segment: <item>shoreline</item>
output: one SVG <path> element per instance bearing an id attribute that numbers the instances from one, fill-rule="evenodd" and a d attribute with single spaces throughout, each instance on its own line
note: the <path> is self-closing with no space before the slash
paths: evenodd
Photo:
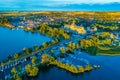
<path id="1" fill-rule="evenodd" d="M 10 28 L 12 29 L 15 28 L 13 25 L 9 24 L 8 25 L 6 24 L 0 24 L 0 26 Z"/>
<path id="2" fill-rule="evenodd" d="M 98 53 L 97 56 L 120 56 L 120 54 L 112 54 L 102 53 Z"/>

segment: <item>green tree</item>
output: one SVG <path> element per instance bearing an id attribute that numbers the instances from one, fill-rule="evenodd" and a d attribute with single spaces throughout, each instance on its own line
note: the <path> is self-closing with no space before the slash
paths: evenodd
<path id="1" fill-rule="evenodd" d="M 8 60 L 12 59 L 12 57 L 13 56 L 9 55 L 7 56 Z"/>
<path id="2" fill-rule="evenodd" d="M 110 35 L 110 33 L 108 32 L 102 32 L 101 35 L 102 38 L 109 37 Z"/>
<path id="3" fill-rule="evenodd" d="M 29 64 L 25 66 L 26 71 L 28 76 L 33 77 L 37 76 L 39 71 L 38 67 L 34 66 L 32 66 Z"/>
<path id="4" fill-rule="evenodd" d="M 27 49 L 25 48 L 23 48 L 23 52 L 25 53 Z"/>
<path id="5" fill-rule="evenodd" d="M 22 78 L 21 77 L 17 75 L 15 79 L 18 80 L 22 80 Z"/>
<path id="6" fill-rule="evenodd" d="M 43 46 L 45 49 L 48 45 L 48 43 L 46 42 L 45 43 L 44 41 Z"/>
<path id="7" fill-rule="evenodd" d="M 60 52 L 63 54 L 66 52 L 64 48 L 65 47 L 60 47 Z"/>
<path id="8" fill-rule="evenodd" d="M 33 66 L 35 66 L 37 61 L 37 57 L 34 56 L 32 59 L 32 61 L 31 61 Z"/>
<path id="9" fill-rule="evenodd" d="M 39 50 L 39 48 L 37 44 L 34 45 L 34 49 L 35 51 Z"/>
<path id="10" fill-rule="evenodd" d="M 18 59 L 19 57 L 19 56 L 16 52 L 14 55 L 14 59 Z"/>
<path id="11" fill-rule="evenodd" d="M 9 23 L 7 18 L 4 16 L 2 19 L 1 23 L 4 24 Z"/>
<path id="12" fill-rule="evenodd" d="M 86 64 L 85 71 L 89 71 L 93 69 L 91 65 L 88 64 L 87 66 Z"/>
<path id="13" fill-rule="evenodd" d="M 50 52 L 52 57 L 53 55 L 54 57 L 54 50 L 51 50 Z"/>
<path id="14" fill-rule="evenodd" d="M 25 67 L 27 73 L 28 75 L 31 69 L 31 65 L 29 64 L 28 63 Z"/>
<path id="15" fill-rule="evenodd" d="M 78 43 L 76 43 L 75 46 L 78 50 L 80 47 Z"/>
<path id="16" fill-rule="evenodd" d="M 38 67 L 33 67 L 30 71 L 30 72 L 29 76 L 33 77 L 37 76 L 39 71 Z"/>
<path id="17" fill-rule="evenodd" d="M 17 72 L 18 72 L 16 68 L 12 68 L 11 71 L 12 75 L 13 73 L 14 78 L 16 78 Z"/>
<path id="18" fill-rule="evenodd" d="M 84 67 L 83 66 L 79 66 L 78 69 L 78 71 L 83 72 L 84 72 Z"/>

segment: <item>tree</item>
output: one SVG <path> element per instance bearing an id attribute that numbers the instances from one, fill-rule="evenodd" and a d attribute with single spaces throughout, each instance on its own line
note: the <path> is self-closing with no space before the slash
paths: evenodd
<path id="1" fill-rule="evenodd" d="M 61 37 L 65 39 L 69 39 L 70 37 L 67 32 L 63 31 L 65 30 L 60 28 L 55 28 L 51 27 L 46 24 L 42 24 L 40 27 L 40 30 L 39 31 L 43 34 L 47 34 L 51 36 L 52 37 L 56 37 L 60 39 Z"/>
<path id="2" fill-rule="evenodd" d="M 30 71 L 30 72 L 29 76 L 34 77 L 38 75 L 38 71 L 39 71 L 38 67 L 33 67 Z"/>
<path id="3" fill-rule="evenodd" d="M 106 44 L 111 45 L 111 39 L 106 39 L 102 41 L 102 44 L 105 45 Z"/>
<path id="4" fill-rule="evenodd" d="M 101 35 L 102 38 L 109 37 L 110 35 L 110 33 L 108 32 L 102 32 Z"/>
<path id="5" fill-rule="evenodd" d="M 22 70 L 22 66 L 20 64 L 18 67 L 18 72 L 21 72 Z"/>
<path id="6" fill-rule="evenodd" d="M 11 73 L 16 74 L 17 74 L 17 72 L 16 68 L 12 68 Z"/>
<path id="7" fill-rule="evenodd" d="M 7 56 L 8 60 L 12 59 L 12 57 L 13 56 L 9 55 Z"/>
<path id="8" fill-rule="evenodd" d="M 80 47 L 78 43 L 75 44 L 75 45 L 78 50 Z"/>
<path id="9" fill-rule="evenodd" d="M 1 23 L 4 24 L 9 23 L 7 18 L 4 16 L 2 19 Z"/>
<path id="10" fill-rule="evenodd" d="M 18 72 L 16 68 L 12 68 L 11 71 L 12 75 L 13 73 L 14 78 L 16 78 L 17 72 Z"/>
<path id="11" fill-rule="evenodd" d="M 27 48 L 29 49 L 24 48 L 24 52 L 27 56 L 28 55 L 31 53 L 32 53 L 32 48 Z"/>
<path id="12" fill-rule="evenodd" d="M 85 71 L 89 71 L 93 69 L 91 65 L 88 64 L 87 66 L 86 64 Z"/>
<path id="13" fill-rule="evenodd" d="M 91 45 L 93 45 L 93 42 L 96 46 L 99 42 L 99 38 L 95 37 L 96 36 L 91 36 L 91 41 L 92 41 Z"/>
<path id="14" fill-rule="evenodd" d="M 46 53 L 45 52 L 42 56 L 42 63 L 46 63 L 50 61 L 50 56 Z"/>
<path id="15" fill-rule="evenodd" d="M 86 40 L 84 39 L 83 38 L 80 42 L 82 48 L 85 49 L 87 48 Z"/>
<path id="16" fill-rule="evenodd" d="M 37 57 L 34 56 L 32 59 L 32 65 L 35 66 L 36 65 Z"/>
<path id="17" fill-rule="evenodd" d="M 73 46 L 73 42 L 71 40 L 68 45 L 68 47 L 72 47 Z"/>
<path id="18" fill-rule="evenodd" d="M 79 66 L 78 69 L 79 70 L 77 71 L 84 72 L 84 68 L 81 66 Z"/>
<path id="19" fill-rule="evenodd" d="M 37 44 L 34 45 L 34 49 L 35 51 L 39 50 L 39 48 Z"/>
<path id="20" fill-rule="evenodd" d="M 25 48 L 23 48 L 23 52 L 25 53 L 27 49 Z"/>
<path id="21" fill-rule="evenodd" d="M 32 66 L 29 64 L 25 66 L 26 71 L 28 76 L 33 77 L 37 76 L 39 70 L 38 67 L 34 66 Z"/>
<path id="22" fill-rule="evenodd" d="M 54 50 L 51 50 L 50 52 L 52 57 L 53 55 L 54 57 Z"/>
<path id="23" fill-rule="evenodd" d="M 66 33 L 63 34 L 64 39 L 69 39 L 71 37 Z"/>
<path id="24" fill-rule="evenodd" d="M 18 80 L 22 80 L 22 78 L 21 77 L 17 75 L 15 79 Z"/>
<path id="25" fill-rule="evenodd" d="M 45 49 L 48 45 L 48 43 L 46 42 L 45 43 L 44 41 L 43 46 Z"/>
<path id="26" fill-rule="evenodd" d="M 28 75 L 31 69 L 31 65 L 29 64 L 28 63 L 25 67 L 27 73 Z"/>
<path id="27" fill-rule="evenodd" d="M 19 57 L 19 56 L 16 52 L 14 55 L 14 59 L 18 59 Z"/>
<path id="28" fill-rule="evenodd" d="M 60 52 L 64 54 L 66 52 L 64 48 L 65 47 L 60 47 Z"/>

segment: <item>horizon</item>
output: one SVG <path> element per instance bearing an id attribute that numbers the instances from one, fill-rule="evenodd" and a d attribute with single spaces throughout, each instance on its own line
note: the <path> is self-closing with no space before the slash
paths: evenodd
<path id="1" fill-rule="evenodd" d="M 0 1 L 0 11 L 120 11 L 119 5 L 120 7 L 120 1 L 118 0 L 105 0 L 107 1 L 100 0 L 94 1 L 96 0 L 88 1 L 90 0 L 83 1 L 85 0 L 75 0 L 77 1 L 69 0 L 62 1 L 56 0 L 49 0 L 43 1 L 37 0 L 39 1 L 33 0 L 26 1 L 28 0 L 20 1 L 14 0 L 8 1 L 10 0 L 3 0 L 5 1 Z"/>

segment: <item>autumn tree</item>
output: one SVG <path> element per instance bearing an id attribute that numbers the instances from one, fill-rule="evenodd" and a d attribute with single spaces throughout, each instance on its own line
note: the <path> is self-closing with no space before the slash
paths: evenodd
<path id="1" fill-rule="evenodd" d="M 48 63 L 50 60 L 50 56 L 46 53 L 45 52 L 42 56 L 42 63 Z"/>
<path id="2" fill-rule="evenodd" d="M 64 48 L 65 47 L 60 47 L 60 52 L 63 54 L 66 52 Z"/>

